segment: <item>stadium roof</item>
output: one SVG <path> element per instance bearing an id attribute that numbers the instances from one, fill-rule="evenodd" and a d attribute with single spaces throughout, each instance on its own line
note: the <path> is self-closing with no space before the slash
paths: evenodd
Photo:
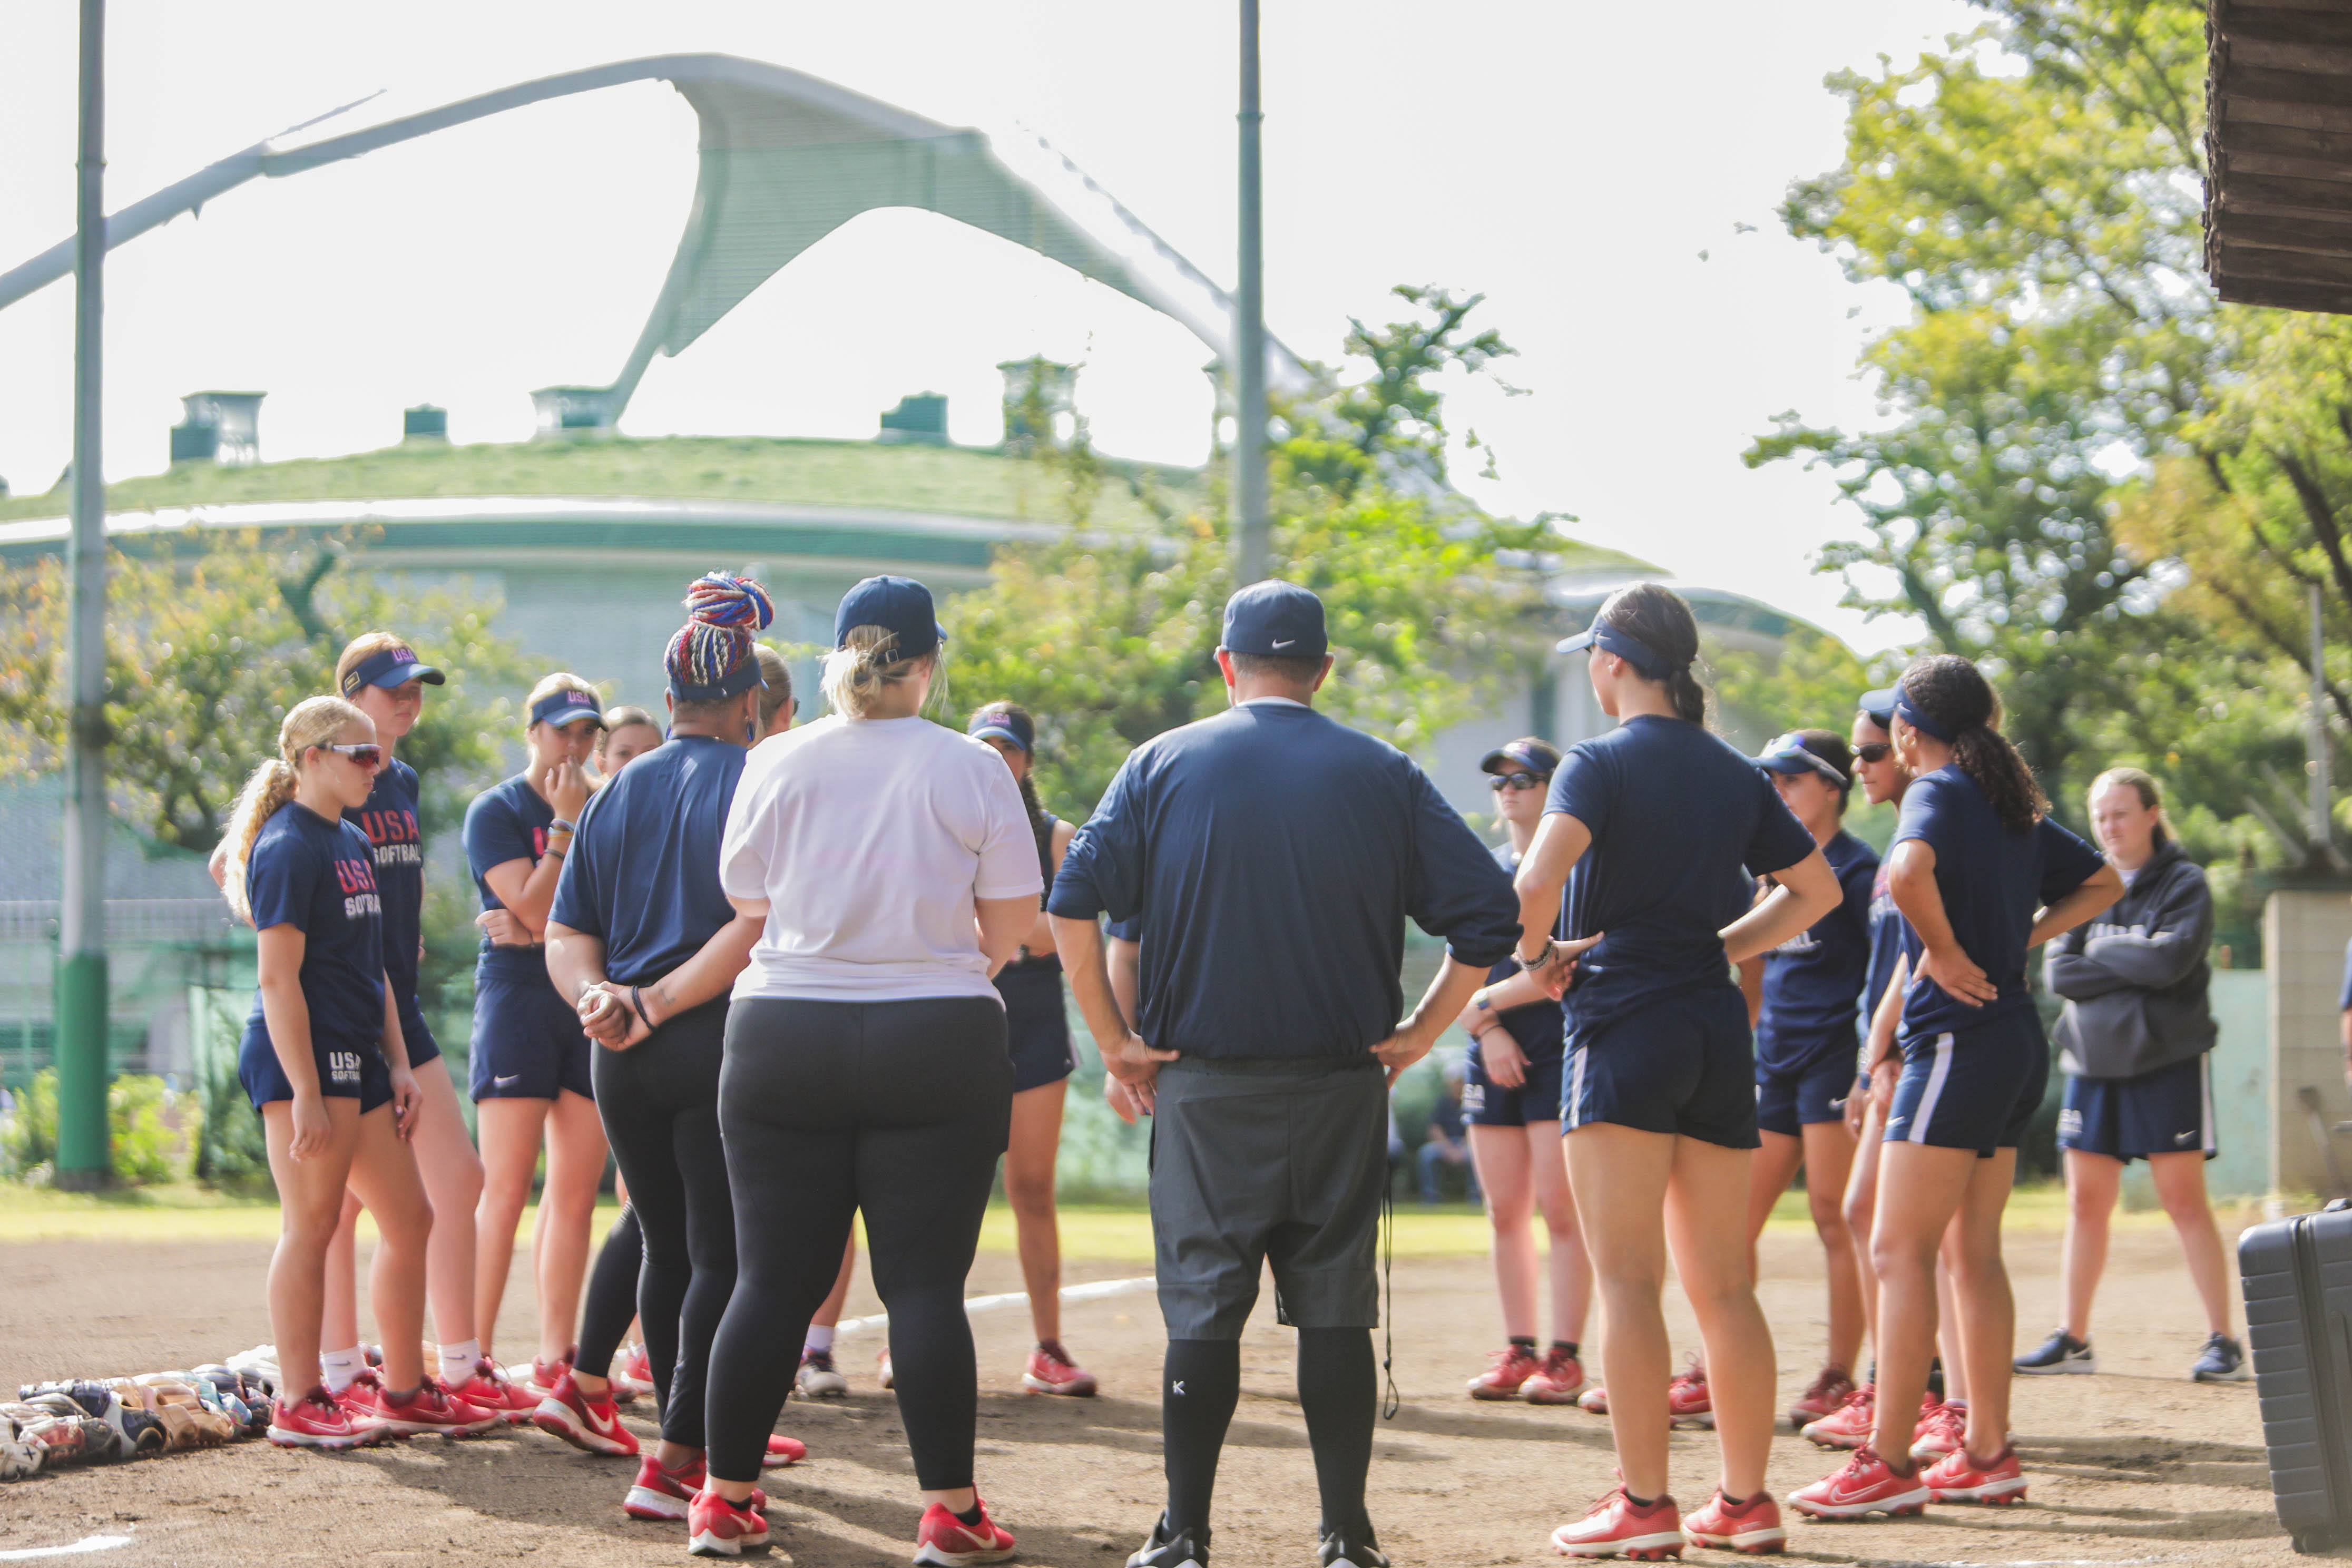
<path id="1" fill-rule="evenodd" d="M 2335 313 L 2352 312 L 2352 9 L 2310 0 L 2210 0 L 2205 264 L 2221 300 Z"/>
<path id="2" fill-rule="evenodd" d="M 648 79 L 667 80 L 695 108 L 700 127 L 698 176 L 693 205 L 664 284 L 632 353 L 605 393 L 603 424 L 615 424 L 655 353 L 676 356 L 777 271 L 851 218 L 874 208 L 911 207 L 937 212 L 1031 248 L 1124 293 L 1184 324 L 1223 360 L 1230 361 L 1235 307 L 1226 293 L 1057 153 L 1035 138 L 994 140 L 975 130 L 952 128 L 784 67 L 719 54 L 653 57 L 560 74 L 352 130 L 344 118 L 362 107 L 352 104 L 241 151 L 108 217 L 109 249 L 257 177 L 282 177 L 537 102 Z M 71 237 L 0 276 L 0 310 L 71 270 Z M 1308 375 L 1296 354 L 1268 336 L 1268 382 L 1279 390 L 1303 390 Z M 335 135 L 313 134 L 324 121 L 339 121 Z"/>

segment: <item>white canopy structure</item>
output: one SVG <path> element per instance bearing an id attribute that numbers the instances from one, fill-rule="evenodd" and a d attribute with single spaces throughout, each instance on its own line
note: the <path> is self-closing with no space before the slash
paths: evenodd
<path id="1" fill-rule="evenodd" d="M 656 353 L 677 356 L 776 272 L 849 219 L 877 207 L 912 207 L 938 213 L 1024 246 L 1117 289 L 1181 323 L 1230 363 L 1235 306 L 1225 291 L 1042 141 L 1000 145 L 977 130 L 951 128 L 784 67 L 719 54 L 662 56 L 567 72 L 331 136 L 306 134 L 362 107 L 349 105 L 237 153 L 109 216 L 106 233 L 110 250 L 258 176 L 279 178 L 530 104 L 637 81 L 668 80 L 696 110 L 701 132 L 696 197 L 666 281 L 634 349 L 603 397 L 597 425 L 615 424 Z M 0 276 L 0 310 L 71 271 L 74 242 L 69 238 Z M 1278 390 L 1302 391 L 1309 377 L 1296 354 L 1268 337 L 1268 384 Z"/>

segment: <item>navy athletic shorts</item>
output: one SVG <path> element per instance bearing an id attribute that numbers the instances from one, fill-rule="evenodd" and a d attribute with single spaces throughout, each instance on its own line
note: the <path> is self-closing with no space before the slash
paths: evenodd
<path id="1" fill-rule="evenodd" d="M 323 1098 L 357 1098 L 362 1115 L 391 1101 L 388 1068 L 378 1047 L 373 1043 L 362 1048 L 330 1048 L 313 1040 L 312 1051 Z M 292 1100 L 295 1092 L 264 1029 L 249 1022 L 241 1040 L 238 1062 L 238 1078 L 257 1112 L 268 1102 Z"/>
<path id="2" fill-rule="evenodd" d="M 1802 1126 L 1842 1121 L 1855 1081 L 1853 1052 L 1842 1048 L 1817 1056 L 1811 1062 L 1788 1068 L 1769 1066 L 1759 1060 L 1756 1070 L 1757 1119 L 1759 1129 L 1801 1138 Z"/>
<path id="3" fill-rule="evenodd" d="M 2058 1127 L 2058 1147 L 2128 1161 L 2163 1153 L 2202 1152 L 2209 1161 L 2217 1155 L 2209 1057 L 2201 1054 L 2152 1072 L 2124 1079 L 2096 1079 L 2068 1074 Z"/>
<path id="4" fill-rule="evenodd" d="M 1759 1148 L 1754 1058 L 1745 999 L 1737 987 L 1727 984 L 1668 994 L 1592 1029 L 1571 1026 L 1565 1058 L 1561 1123 L 1563 1134 L 1587 1123 L 1603 1122 L 1692 1138 L 1730 1148 Z"/>
<path id="5" fill-rule="evenodd" d="M 578 1014 L 548 982 L 520 982 L 479 974 L 477 981 L 470 1052 L 470 1095 L 475 1101 L 494 1098 L 557 1099 L 565 1089 L 593 1100 L 591 1063 L 593 1047 L 581 1028 Z"/>
<path id="6" fill-rule="evenodd" d="M 1011 964 L 999 972 L 995 983 L 1005 1008 L 1007 1048 L 1013 1068 L 1013 1092 L 1017 1093 L 1066 1079 L 1075 1071 L 1076 1058 L 1062 984 L 1062 969 L 1057 958 L 1048 955 Z"/>
<path id="7" fill-rule="evenodd" d="M 2016 1148 L 2045 1094 L 2051 1054 L 2038 1015 L 2027 1007 L 1973 1026 L 1901 1041 L 1905 1062 L 1888 1117 L 1884 1141 L 1974 1150 L 1981 1157 L 1990 1157 L 2000 1148 Z"/>
<path id="8" fill-rule="evenodd" d="M 409 1066 L 412 1069 L 440 1057 L 442 1052 L 415 998 L 398 998 L 398 1016 Z"/>
<path id="9" fill-rule="evenodd" d="M 1461 1103 L 1465 1122 L 1473 1125 L 1521 1128 L 1530 1122 L 1552 1121 L 1559 1119 L 1563 1072 L 1563 1057 L 1528 1062 L 1522 1084 L 1515 1088 L 1496 1085 L 1487 1075 L 1480 1045 L 1474 1041 L 1465 1059 Z"/>

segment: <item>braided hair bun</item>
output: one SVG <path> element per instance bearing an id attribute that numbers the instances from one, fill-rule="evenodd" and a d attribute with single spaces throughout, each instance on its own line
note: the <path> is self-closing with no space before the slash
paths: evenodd
<path id="1" fill-rule="evenodd" d="M 761 682 L 753 634 L 769 626 L 773 620 L 773 605 L 763 586 L 749 578 L 710 572 L 690 584 L 685 602 L 690 617 L 670 641 L 664 659 L 672 696 L 681 702 L 719 701 L 740 695 Z"/>

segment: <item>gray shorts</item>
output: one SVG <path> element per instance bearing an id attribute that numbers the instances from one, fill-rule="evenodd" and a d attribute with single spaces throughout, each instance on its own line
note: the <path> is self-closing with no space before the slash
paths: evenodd
<path id="1" fill-rule="evenodd" d="M 1152 1125 L 1150 1190 L 1160 1303 L 1171 1339 L 1237 1340 L 1256 1300 L 1263 1264 L 1273 1265 L 1279 1321 L 1300 1328 L 1369 1328 L 1378 1325 L 1377 1236 L 1388 1181 L 1385 1075 L 1369 1056 L 1359 1061 L 1177 1061 L 1160 1069 Z"/>

